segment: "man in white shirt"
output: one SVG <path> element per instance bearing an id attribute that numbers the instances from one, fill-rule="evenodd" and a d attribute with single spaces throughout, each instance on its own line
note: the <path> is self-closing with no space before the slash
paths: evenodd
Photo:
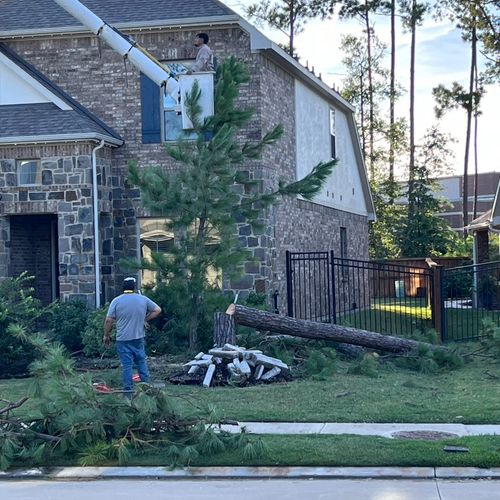
<path id="1" fill-rule="evenodd" d="M 194 41 L 194 45 L 198 50 L 197 56 L 195 62 L 192 66 L 188 72 L 189 74 L 197 72 L 214 71 L 213 56 L 212 51 L 208 45 L 209 38 L 206 33 L 198 33 Z"/>

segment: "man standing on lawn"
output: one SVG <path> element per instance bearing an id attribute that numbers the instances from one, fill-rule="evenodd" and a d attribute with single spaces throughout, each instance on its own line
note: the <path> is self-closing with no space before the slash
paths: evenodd
<path id="1" fill-rule="evenodd" d="M 109 347 L 111 343 L 110 333 L 116 320 L 116 348 L 122 368 L 123 382 L 123 388 L 130 396 L 133 391 L 133 365 L 137 366 L 141 382 L 147 382 L 149 378 L 149 372 L 147 364 L 144 344 L 145 330 L 148 326 L 148 321 L 154 319 L 161 313 L 161 309 L 155 302 L 144 296 L 136 293 L 136 278 L 129 277 L 124 280 L 123 287 L 123 294 L 112 300 L 104 324 L 104 333 L 103 340 L 105 347 Z"/>

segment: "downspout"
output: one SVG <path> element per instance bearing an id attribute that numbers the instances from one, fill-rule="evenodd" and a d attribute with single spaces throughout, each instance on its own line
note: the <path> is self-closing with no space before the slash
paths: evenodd
<path id="1" fill-rule="evenodd" d="M 96 309 L 99 309 L 101 305 L 100 303 L 101 299 L 100 294 L 100 252 L 99 229 L 99 204 L 97 178 L 97 166 L 96 151 L 104 147 L 105 141 L 101 140 L 100 144 L 92 150 L 92 174 L 93 196 L 93 209 L 94 231 L 94 250 L 95 282 L 95 305 Z"/>

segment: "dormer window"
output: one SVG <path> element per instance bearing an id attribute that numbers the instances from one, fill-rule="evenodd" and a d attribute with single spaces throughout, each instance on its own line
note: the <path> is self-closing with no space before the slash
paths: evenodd
<path id="1" fill-rule="evenodd" d="M 22 186 L 41 185 L 41 167 L 40 160 L 32 159 L 30 160 L 18 160 L 17 163 L 18 185 Z"/>

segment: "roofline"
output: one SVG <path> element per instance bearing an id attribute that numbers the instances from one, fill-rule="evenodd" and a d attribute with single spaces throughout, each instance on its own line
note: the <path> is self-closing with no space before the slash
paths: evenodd
<path id="1" fill-rule="evenodd" d="M 251 50 L 257 52 L 262 52 L 296 77 L 313 89 L 317 91 L 331 102 L 332 102 L 342 111 L 346 113 L 348 125 L 354 144 L 353 144 L 364 193 L 367 206 L 368 220 L 375 221 L 376 217 L 373 199 L 369 185 L 368 176 L 364 160 L 361 153 L 361 148 L 357 129 L 354 118 L 355 108 L 337 92 L 332 89 L 320 79 L 308 70 L 276 44 L 269 39 L 253 26 L 240 17 L 239 23 L 240 27 L 250 35 L 251 46 Z"/>
<path id="2" fill-rule="evenodd" d="M 112 23 L 114 27 L 122 30 L 145 29 L 172 28 L 182 28 L 200 26 L 206 26 L 228 24 L 237 24 L 240 18 L 235 14 L 230 15 L 207 17 L 167 19 L 142 22 Z M 13 38 L 35 37 L 42 36 L 64 34 L 92 34 L 89 29 L 81 25 L 76 26 L 65 26 L 50 28 L 38 28 L 23 30 L 0 31 L 0 39 Z"/>
<path id="3" fill-rule="evenodd" d="M 102 128 L 109 136 L 113 136 L 117 140 L 122 141 L 121 136 L 114 130 L 68 94 L 56 85 L 42 73 L 26 61 L 14 51 L 0 41 L 0 53 L 2 53 L 16 65 L 19 67 L 54 95 L 64 102 L 75 111 L 80 114 L 91 120 Z"/>
<path id="4" fill-rule="evenodd" d="M 81 134 L 60 134 L 50 135 L 28 136 L 22 136 L 0 137 L 0 146 L 8 145 L 9 146 L 14 146 L 22 144 L 52 143 L 69 142 L 83 142 L 94 141 L 99 142 L 104 139 L 106 145 L 116 147 L 122 146 L 124 144 L 124 140 L 119 140 L 113 137 L 98 133 L 83 133 Z"/>

